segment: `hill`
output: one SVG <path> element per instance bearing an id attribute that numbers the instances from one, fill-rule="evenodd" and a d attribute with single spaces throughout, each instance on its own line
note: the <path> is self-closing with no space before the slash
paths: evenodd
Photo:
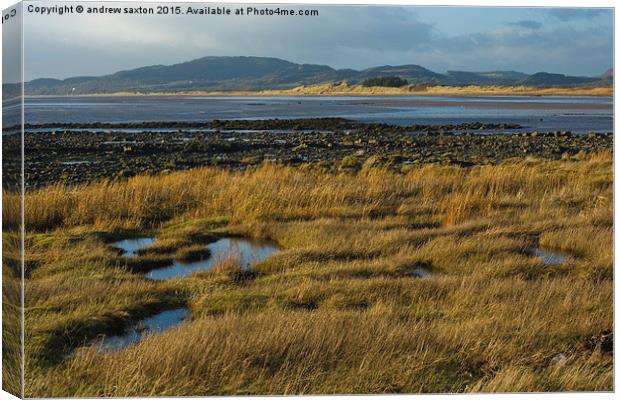
<path id="1" fill-rule="evenodd" d="M 568 76 L 560 74 L 556 74 L 543 72 L 538 72 L 524 79 L 521 83 L 526 86 L 568 86 L 584 84 L 591 84 L 602 80 L 598 77 L 584 77 Z"/>
<path id="2" fill-rule="evenodd" d="M 540 87 L 592 85 L 609 85 L 613 71 L 608 71 L 599 77 L 577 77 L 543 72 L 530 75 L 513 71 L 494 71 L 484 72 L 450 71 L 444 74 L 435 72 L 415 64 L 378 66 L 359 71 L 352 69 L 335 69 L 327 65 L 307 64 L 299 64 L 273 57 L 218 57 L 210 56 L 171 65 L 156 65 L 121 71 L 108 75 L 97 77 L 84 76 L 68 78 L 63 80 L 46 78 L 33 80 L 26 83 L 25 94 L 38 95 L 98 94 L 125 92 L 134 93 L 167 93 L 197 91 L 245 91 L 289 89 L 303 85 L 345 82 L 354 85 L 373 78 L 394 77 L 405 79 L 412 84 L 463 86 L 475 85 L 484 86 L 501 86 L 510 85 Z M 19 91 L 11 84 L 2 86 L 5 92 L 4 98 Z"/>

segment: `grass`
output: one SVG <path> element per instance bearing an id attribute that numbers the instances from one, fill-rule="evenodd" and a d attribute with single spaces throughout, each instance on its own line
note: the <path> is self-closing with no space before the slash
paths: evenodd
<path id="1" fill-rule="evenodd" d="M 360 85 L 349 85 L 345 83 L 338 84 L 321 84 L 297 87 L 289 90 L 257 92 L 261 94 L 270 95 L 278 94 L 283 95 L 321 95 L 344 96 L 378 96 L 393 95 L 416 96 L 473 96 L 488 95 L 559 96 L 613 96 L 613 87 L 607 86 L 555 87 L 507 86 L 492 85 L 488 86 L 471 85 L 465 86 L 417 85 L 407 85 L 399 88 L 379 87 L 364 87 Z"/>
<path id="2" fill-rule="evenodd" d="M 613 189 L 612 154 L 601 153 L 582 160 L 544 161 L 524 159 L 493 166 L 465 168 L 430 165 L 414 167 L 402 175 L 366 165 L 358 172 L 326 173 L 314 168 L 292 168 L 268 164 L 254 170 L 233 172 L 210 168 L 73 187 L 55 185 L 26 194 L 27 256 L 32 262 L 26 285 L 26 396 L 96 396 L 262 394 L 553 391 L 609 391 L 613 389 L 613 356 L 599 345 L 613 328 Z M 207 243 L 222 234 L 275 240 L 283 249 L 247 273 L 234 258 L 222 260 L 213 270 L 166 281 L 149 281 L 137 272 L 152 265 L 152 258 L 197 257 Z M 190 321 L 117 352 L 102 352 L 90 343 L 100 334 L 117 332 L 146 315 L 184 304 L 193 312 Z M 136 269 L 108 245 L 121 232 L 157 236 L 156 245 L 135 257 Z M 546 265 L 528 251 L 538 246 L 565 251 L 573 256 L 561 265 Z M 5 227 L 17 227 L 17 195 L 4 192 Z M 418 267 L 432 272 L 428 278 L 413 273 Z M 563 362 L 553 361 L 560 352 L 567 357 Z"/>
<path id="3" fill-rule="evenodd" d="M 4 232 L 2 240 L 2 357 L 3 366 L 2 371 L 2 389 L 18 397 L 22 396 L 22 345 L 21 337 L 22 315 L 22 293 L 20 257 L 21 243 L 21 234 L 17 232 Z"/>
<path id="4" fill-rule="evenodd" d="M 211 92 L 199 91 L 160 93 L 149 93 L 145 95 L 152 96 L 197 95 L 208 96 L 284 96 L 288 95 L 301 96 L 382 96 L 391 95 L 414 96 L 476 96 L 485 95 L 562 96 L 613 96 L 613 85 L 601 86 L 582 86 L 550 87 L 518 86 L 501 86 L 493 85 L 481 86 L 477 85 L 459 86 L 448 86 L 421 84 L 413 84 L 400 87 L 367 87 L 360 85 L 352 85 L 342 82 L 299 86 L 289 89 L 281 89 L 254 91 L 239 91 Z M 143 93 L 121 92 L 112 94 L 118 96 L 143 96 Z"/>
<path id="5" fill-rule="evenodd" d="M 175 259 L 185 262 L 199 261 L 208 258 L 210 254 L 210 251 L 202 245 L 198 244 L 179 248 L 175 253 Z"/>

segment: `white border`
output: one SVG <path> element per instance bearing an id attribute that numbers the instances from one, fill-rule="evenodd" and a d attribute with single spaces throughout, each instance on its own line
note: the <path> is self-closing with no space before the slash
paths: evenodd
<path id="1" fill-rule="evenodd" d="M 274 4 L 274 3 L 291 4 L 352 5 L 362 5 L 449 6 L 532 7 L 615 7 L 615 2 L 611 0 L 591 0 L 587 1 L 569 0 L 503 0 L 476 0 L 472 1 L 462 0 L 435 1 L 421 0 L 414 1 L 406 0 L 389 0 L 385 2 L 362 0 L 339 0 L 335 1 L 325 0 L 279 0 L 252 0 L 248 1 L 236 0 L 217 1 L 209 0 L 204 0 L 199 3 Z M 491 399 L 532 400 L 540 398 L 569 400 L 580 399 L 609 399 L 616 398 L 615 393 L 564 393 L 491 394 L 472 394 L 410 395 L 362 395 L 340 396 L 301 396 L 319 400 L 332 400 L 336 398 L 344 398 L 354 400 L 365 400 L 369 398 L 380 400 L 395 399 L 427 400 L 462 399 Z M 614 133 L 620 133 L 618 121 L 615 117 L 618 113 L 618 104 L 615 100 L 616 84 L 614 79 Z M 614 162 L 614 211 L 620 204 L 617 194 L 615 182 L 619 166 Z M 618 32 L 614 30 L 614 66 L 618 65 L 617 60 Z M 0 0 L 0 9 L 4 9 L 14 5 L 17 1 L 7 0 Z M 287 399 L 296 399 L 300 396 L 257 396 L 262 398 Z M 614 229 L 614 268 L 619 244 L 616 238 Z M 614 284 L 614 305 L 618 304 L 618 280 Z M 0 394 L 0 400 L 16 398 L 2 390 Z M 619 387 L 620 380 L 615 367 L 614 380 L 614 389 Z M 233 399 L 246 400 L 255 399 L 256 396 L 234 396 Z M 620 147 L 618 141 L 614 140 L 614 161 Z M 177 0 L 166 0 L 165 3 L 186 3 L 189 1 Z M 614 308 L 614 334 L 617 338 L 615 306 Z M 147 3 L 150 1 L 134 0 L 135 3 Z M 128 2 L 125 0 L 105 0 L 115 2 Z M 175 399 L 185 399 L 188 397 L 169 397 Z M 614 224 L 618 220 L 614 212 Z M 219 399 L 224 397 L 219 396 L 210 398 Z M 0 56 L 0 75 L 1 73 L 1 54 Z M 22 29 L 26 21 L 22 20 Z M 614 28 L 615 26 L 615 11 L 614 13 Z M 614 368 L 616 359 L 614 355 Z M 0 245 L 0 257 L 2 251 Z"/>

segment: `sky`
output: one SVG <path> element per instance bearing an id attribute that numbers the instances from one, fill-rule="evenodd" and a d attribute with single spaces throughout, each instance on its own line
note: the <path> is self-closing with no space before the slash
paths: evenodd
<path id="1" fill-rule="evenodd" d="M 3 42 L 2 51 L 2 75 L 3 83 L 13 83 L 21 81 L 22 74 L 21 61 L 22 57 L 21 46 L 22 37 L 21 34 L 22 14 L 15 11 L 15 13 L 8 12 L 3 15 L 12 15 L 2 25 L 2 38 Z"/>
<path id="2" fill-rule="evenodd" d="M 267 16 L 132 15 L 90 15 L 84 14 L 42 15 L 26 12 L 24 18 L 25 80 L 43 77 L 64 78 L 75 76 L 97 76 L 148 65 L 177 63 L 206 56 L 261 56 L 276 57 L 299 63 L 322 64 L 338 68 L 362 69 L 379 65 L 418 64 L 437 72 L 452 70 L 484 71 L 509 70 L 531 73 L 542 71 L 587 76 L 599 75 L 613 65 L 613 10 L 607 9 L 416 7 L 291 5 L 295 9 L 317 9 L 320 16 L 295 17 Z M 146 6 L 150 3 L 128 3 L 123 5 Z M 245 7 L 230 3 L 229 8 Z M 63 3 L 43 2 L 50 6 Z M 180 4 L 183 11 L 190 5 Z"/>

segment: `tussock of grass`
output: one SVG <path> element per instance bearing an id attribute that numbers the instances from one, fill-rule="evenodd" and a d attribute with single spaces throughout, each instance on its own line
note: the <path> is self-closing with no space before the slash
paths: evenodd
<path id="1" fill-rule="evenodd" d="M 231 253 L 227 254 L 224 258 L 216 259 L 215 265 L 210 269 L 206 271 L 202 271 L 194 274 L 194 276 L 206 278 L 219 284 L 236 285 L 241 285 L 246 284 L 257 278 L 260 273 L 257 269 L 248 269 L 246 265 L 242 265 L 241 260 L 241 255 L 233 249 Z"/>
<path id="2" fill-rule="evenodd" d="M 203 245 L 197 244 L 199 245 L 194 245 L 182 247 L 176 250 L 175 255 L 175 259 L 186 262 L 197 261 L 205 259 L 209 257 L 210 253 L 209 249 Z"/>
<path id="3" fill-rule="evenodd" d="M 613 356 L 591 341 L 611 331 L 613 325 L 612 186 L 612 155 L 602 154 L 578 160 L 548 161 L 527 160 L 469 168 L 430 166 L 412 167 L 405 175 L 365 166 L 358 172 L 336 174 L 271 165 L 244 172 L 200 169 L 155 177 L 139 176 L 123 182 L 105 182 L 69 188 L 58 185 L 29 192 L 26 197 L 27 253 L 32 262 L 26 285 L 27 367 L 27 396 L 92 396 L 517 391 L 612 390 Z M 207 242 L 226 233 L 277 241 L 284 249 L 247 272 L 234 256 L 223 260 L 212 270 L 169 281 L 148 281 L 137 272 L 205 248 Z M 88 344 L 99 334 L 118 330 L 142 317 L 184 303 L 192 310 L 192 320 L 118 352 L 101 352 Z M 108 244 L 120 232 L 146 233 L 158 237 L 154 246 L 133 257 L 120 257 Z M 569 262 L 548 266 L 530 253 L 534 246 L 571 253 Z M 4 192 L 5 207 L 14 207 L 16 194 Z M 432 273 L 423 279 L 412 273 L 419 267 Z M 552 361 L 559 352 L 567 356 L 561 364 Z M 16 226 L 16 216 L 8 212 L 9 226 Z"/>
<path id="4" fill-rule="evenodd" d="M 150 246 L 145 248 L 140 249 L 136 251 L 136 255 L 158 255 L 173 254 L 178 248 L 192 245 L 192 241 L 187 238 L 183 237 L 159 237 L 157 241 Z"/>
<path id="5" fill-rule="evenodd" d="M 167 254 L 140 254 L 139 257 L 125 257 L 117 261 L 118 266 L 137 273 L 144 273 L 154 269 L 161 268 L 168 266 L 172 263 L 174 257 Z"/>

